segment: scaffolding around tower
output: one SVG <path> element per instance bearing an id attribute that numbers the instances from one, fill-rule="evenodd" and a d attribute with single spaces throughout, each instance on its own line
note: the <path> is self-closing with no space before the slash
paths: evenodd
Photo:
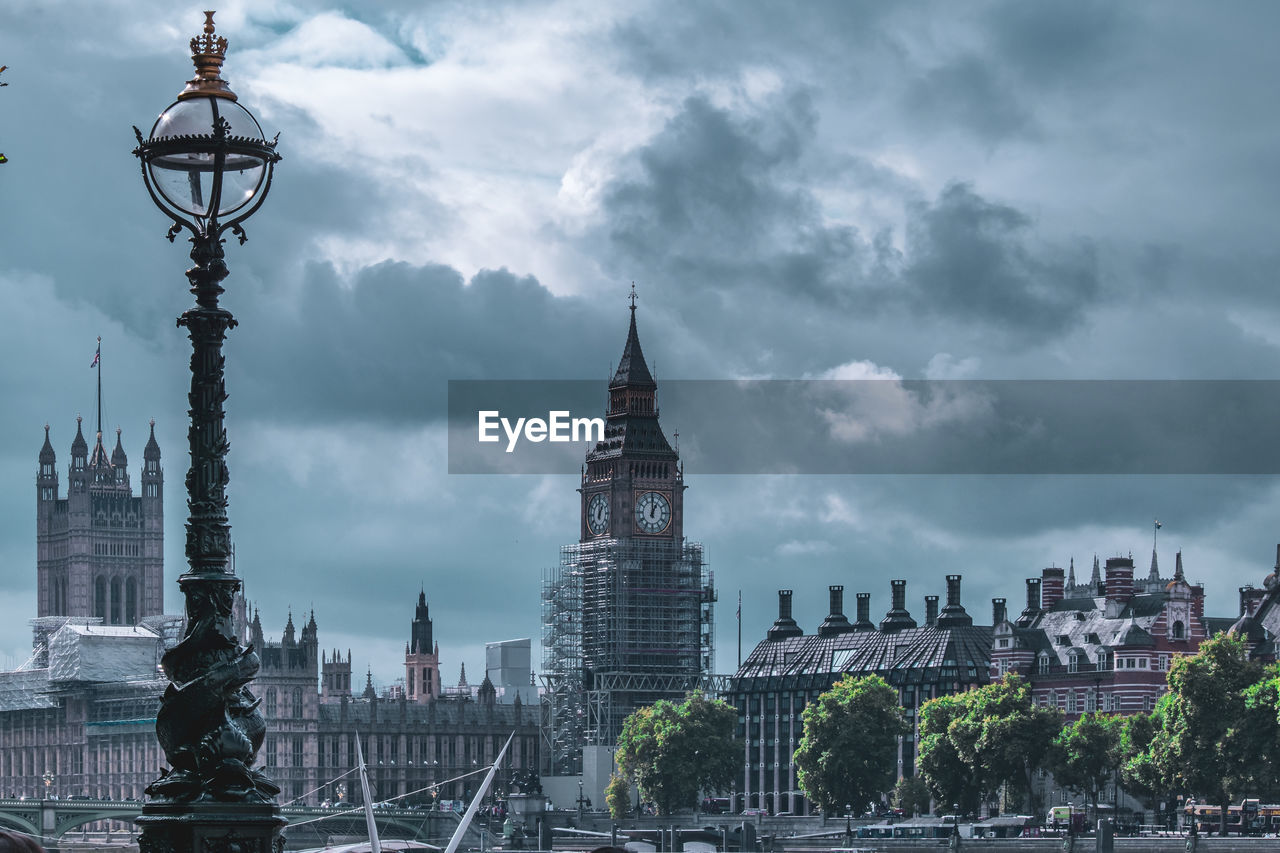
<path id="1" fill-rule="evenodd" d="M 544 771 L 552 775 L 575 775 L 582 772 L 582 747 L 615 745 L 623 720 L 635 709 L 663 699 L 678 700 L 695 688 L 717 694 L 719 686 L 713 677 L 715 592 L 712 573 L 705 563 L 702 544 L 659 539 L 605 538 L 561 547 L 560 564 L 546 573 L 543 585 L 543 651 L 548 720 L 543 743 Z"/>

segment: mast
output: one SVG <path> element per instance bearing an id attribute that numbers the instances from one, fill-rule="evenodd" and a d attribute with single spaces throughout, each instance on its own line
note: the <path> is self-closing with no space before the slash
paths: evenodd
<path id="1" fill-rule="evenodd" d="M 363 757 L 359 736 L 356 732 L 356 747 L 365 816 L 370 843 L 371 853 L 381 853 L 381 848 L 374 817 L 366 764 Z"/>

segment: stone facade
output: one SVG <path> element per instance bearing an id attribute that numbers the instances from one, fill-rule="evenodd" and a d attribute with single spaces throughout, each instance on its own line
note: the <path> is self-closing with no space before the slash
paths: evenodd
<path id="1" fill-rule="evenodd" d="M 142 487 L 140 495 L 133 494 L 119 429 L 114 450 L 108 457 L 99 431 L 91 455 L 77 417 L 77 433 L 72 444 L 66 497 L 60 497 L 56 458 L 47 425 L 37 473 L 37 617 L 98 618 L 106 625 L 135 625 L 145 618 L 163 613 L 163 473 L 152 424 L 141 473 Z M 36 636 L 37 645 L 45 638 Z"/>

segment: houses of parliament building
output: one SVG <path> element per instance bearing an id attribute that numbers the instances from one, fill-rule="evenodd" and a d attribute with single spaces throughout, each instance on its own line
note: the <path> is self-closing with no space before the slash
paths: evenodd
<path id="1" fill-rule="evenodd" d="M 153 424 L 143 452 L 140 494 L 133 493 L 121 431 L 109 455 L 99 430 L 91 452 L 78 419 L 63 496 L 48 426 L 37 470 L 37 605 L 31 657 L 17 669 L 0 675 L 0 796 L 142 799 L 146 787 L 159 776 L 164 757 L 155 737 L 155 717 L 166 681 L 159 669 L 160 656 L 182 637 L 183 618 L 163 614 L 163 472 Z M 240 599 L 236 609 L 245 641 L 255 644 L 263 665 L 253 687 L 261 701 L 269 732 L 257 760 L 281 787 L 280 802 L 360 801 L 360 787 L 336 781 L 355 765 L 355 737 L 360 737 L 376 799 L 409 795 L 402 803 L 431 802 L 427 787 L 443 782 L 434 795 L 448 799 L 464 797 L 474 784 L 473 770 L 491 763 L 508 735 L 515 733 L 504 775 L 538 767 L 538 709 L 524 707 L 517 692 L 505 697 L 486 676 L 478 688 L 442 688 L 438 653 L 424 590 L 413 611 L 405 654 L 405 684 L 379 695 L 367 675 L 362 693 L 352 693 L 352 654 L 321 651 L 315 614 L 297 632 L 290 613 L 279 642 L 266 640 L 259 615 Z"/>

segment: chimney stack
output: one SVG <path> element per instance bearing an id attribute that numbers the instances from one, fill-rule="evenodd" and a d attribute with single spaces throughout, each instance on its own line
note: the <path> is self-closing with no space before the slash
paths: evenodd
<path id="1" fill-rule="evenodd" d="M 1026 578 L 1026 607 L 1017 620 L 1020 626 L 1029 625 L 1041 612 L 1041 578 Z"/>
<path id="2" fill-rule="evenodd" d="M 1007 600 L 1004 598 L 992 598 L 992 610 L 993 626 L 996 626 L 1007 620 Z"/>
<path id="3" fill-rule="evenodd" d="M 926 619 L 926 625 L 931 626 L 935 626 L 937 622 L 939 597 L 936 595 L 925 595 Z"/>
<path id="4" fill-rule="evenodd" d="M 778 590 L 779 613 L 778 618 L 768 632 L 767 636 L 769 640 L 782 640 L 791 637 L 802 636 L 803 632 L 792 617 L 792 600 L 793 590 Z"/>
<path id="5" fill-rule="evenodd" d="M 860 631 L 875 630 L 875 626 L 869 618 L 871 594 L 866 592 L 859 592 L 856 596 L 856 621 L 854 625 L 855 630 Z"/>
<path id="6" fill-rule="evenodd" d="M 854 626 L 849 623 L 843 612 L 843 585 L 830 585 L 829 590 L 829 614 L 819 627 L 818 632 L 819 636 L 828 637 L 850 632 L 854 630 Z"/>
<path id="7" fill-rule="evenodd" d="M 891 594 L 892 606 L 880 624 L 880 630 L 885 631 L 895 631 L 907 628 L 914 628 L 918 625 L 905 608 L 906 592 L 906 580 L 900 579 L 891 580 Z"/>
<path id="8" fill-rule="evenodd" d="M 947 603 L 939 616 L 937 623 L 939 627 L 947 628 L 972 626 L 972 619 L 967 613 L 961 603 L 961 574 L 946 575 L 947 591 Z"/>
<path id="9" fill-rule="evenodd" d="M 1105 565 L 1105 572 L 1106 596 L 1110 610 L 1118 606 L 1123 607 L 1132 598 L 1134 591 L 1133 575 L 1134 567 L 1132 558 L 1123 557 L 1107 558 Z"/>
<path id="10" fill-rule="evenodd" d="M 1064 596 L 1064 569 L 1057 567 L 1047 567 L 1042 570 L 1042 606 L 1045 611 L 1052 610 L 1055 604 L 1062 600 Z"/>

